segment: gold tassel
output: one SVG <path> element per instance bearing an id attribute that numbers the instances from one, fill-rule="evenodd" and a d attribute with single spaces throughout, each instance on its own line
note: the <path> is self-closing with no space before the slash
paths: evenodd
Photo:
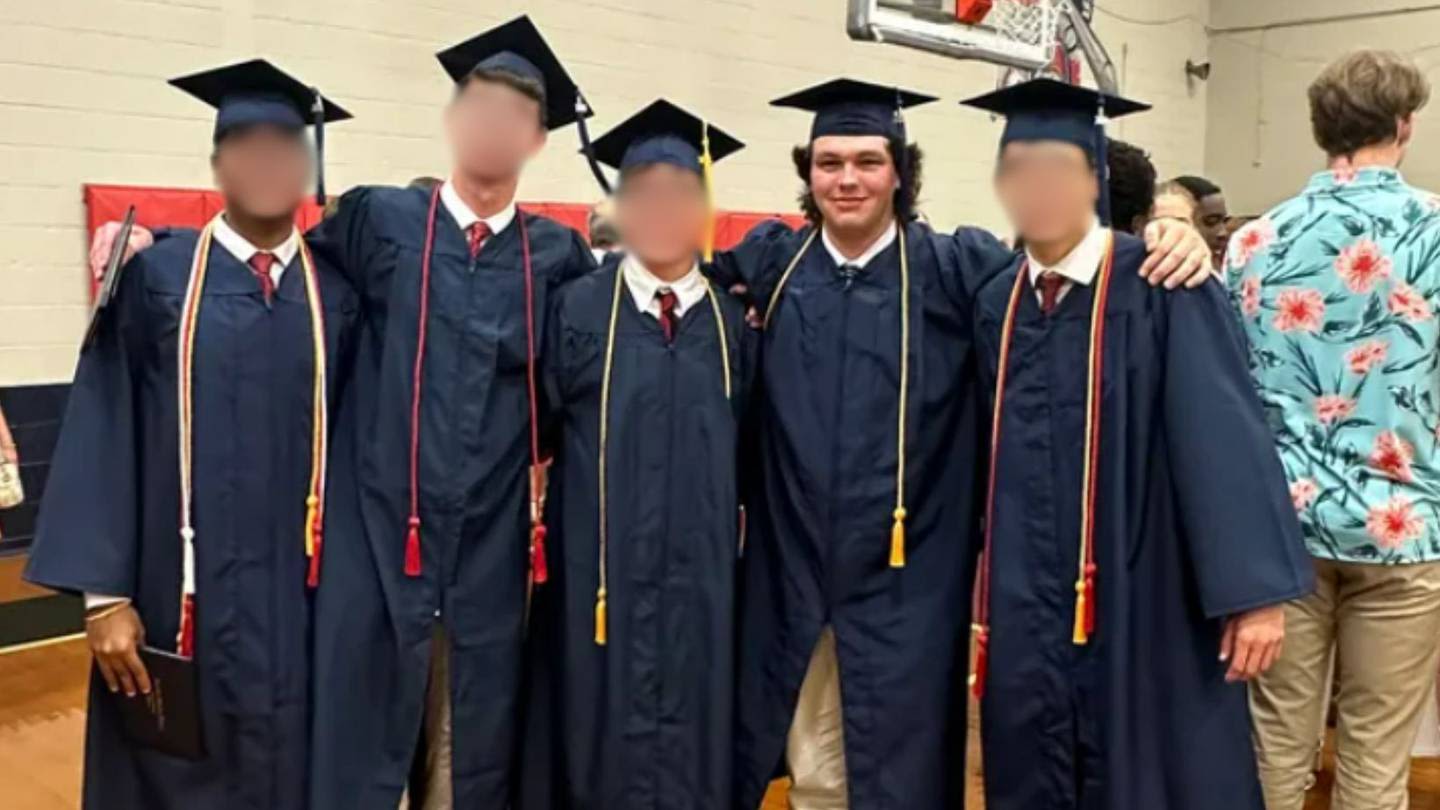
<path id="1" fill-rule="evenodd" d="M 904 524 L 907 514 L 903 507 L 897 507 L 893 512 L 894 521 L 892 532 L 889 564 L 891 568 L 903 568 L 906 564 L 905 533 Z"/>
<path id="2" fill-rule="evenodd" d="M 709 129 L 708 122 L 702 122 L 702 154 L 700 159 L 708 209 L 704 239 L 703 256 L 705 263 L 711 263 L 714 259 L 714 251 L 716 239 L 716 224 L 714 200 L 713 160 L 710 148 Z"/>
<path id="3" fill-rule="evenodd" d="M 1075 583 L 1076 596 L 1075 619 L 1073 629 L 1072 642 L 1078 646 L 1088 644 L 1088 634 L 1085 621 L 1087 606 L 1087 599 L 1085 582 L 1082 578 Z"/>
<path id="4" fill-rule="evenodd" d="M 312 493 L 306 498 L 307 510 L 305 524 L 305 546 L 307 558 L 314 556 L 315 552 L 314 542 L 318 515 L 318 497 Z"/>
<path id="5" fill-rule="evenodd" d="M 595 610 L 595 645 L 604 647 L 607 643 L 607 600 L 606 593 L 603 589 L 598 592 Z"/>

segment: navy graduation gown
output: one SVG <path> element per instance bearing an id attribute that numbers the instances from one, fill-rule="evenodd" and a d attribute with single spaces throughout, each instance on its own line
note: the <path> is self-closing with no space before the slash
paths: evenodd
<path id="1" fill-rule="evenodd" d="M 88 810 L 187 810 L 200 807 L 252 810 L 300 810 L 306 807 L 309 609 L 303 535 L 311 460 L 313 341 L 302 267 L 298 255 L 287 268 L 269 309 L 249 268 L 215 242 L 199 313 L 194 360 L 194 523 L 196 531 L 196 657 L 208 759 L 196 764 L 128 744 L 112 696 L 97 673 L 91 676 L 83 805 Z M 178 626 L 181 577 L 177 443 L 177 342 L 180 313 L 197 238 L 193 232 L 162 239 L 130 262 L 95 340 L 80 358 L 49 480 L 26 578 L 56 589 L 130 597 L 143 622 L 149 645 L 173 650 Z M 355 297 L 339 276 L 320 264 L 333 400 L 356 312 Z"/>
<path id="2" fill-rule="evenodd" d="M 1117 239 L 1106 326 L 1096 545 L 1097 631 L 1085 647 L 1072 643 L 1080 523 L 1089 323 L 1094 288 L 1073 286 L 1048 319 L 1040 310 L 1033 287 L 1022 290 L 1014 333 L 998 455 L 993 552 L 989 673 L 983 705 L 986 793 L 989 810 L 1262 810 L 1245 685 L 1224 683 L 1225 664 L 1217 660 L 1224 619 L 1241 611 L 1300 597 L 1312 586 L 1312 575 L 1271 435 L 1249 375 L 1233 313 L 1218 284 L 1172 293 L 1152 289 L 1136 273 L 1145 255 L 1141 242 L 1121 234 Z M 1005 309 L 1022 262 L 1018 261 L 982 291 L 976 308 L 986 390 L 993 392 Z"/>
<path id="3" fill-rule="evenodd" d="M 790 277 L 762 339 L 757 414 L 759 484 L 747 499 L 751 518 L 743 574 L 736 764 L 736 807 L 756 809 L 783 758 L 785 742 L 812 651 L 825 624 L 833 625 L 838 647 L 846 760 L 851 807 L 922 810 L 963 805 L 967 654 L 977 515 L 981 424 L 972 343 L 973 294 L 982 280 L 1005 267 L 1011 252 L 986 233 L 966 229 L 953 236 L 935 234 L 923 223 L 907 225 L 911 281 L 910 380 L 907 449 L 907 566 L 894 570 L 888 564 L 896 481 L 901 331 L 899 240 L 852 279 L 845 278 L 817 238 Z M 778 279 L 809 234 L 767 223 L 716 264 L 722 287 L 744 280 L 763 312 Z"/>
<path id="4" fill-rule="evenodd" d="M 326 516 L 324 564 L 316 606 L 313 802 L 316 808 L 394 808 L 402 794 L 421 730 L 433 624 L 443 622 L 451 644 L 454 795 L 456 806 L 504 807 L 510 787 L 519 700 L 527 584 L 529 427 L 525 287 L 519 219 L 489 239 L 472 262 L 465 236 L 442 204 L 437 213 L 420 418 L 419 472 L 422 574 L 412 579 L 402 569 L 408 517 L 412 390 L 429 194 L 418 189 L 360 188 L 343 196 L 338 212 L 311 232 L 313 248 L 342 270 L 360 294 L 363 317 L 351 384 L 338 406 Z M 534 273 L 535 330 L 541 340 L 553 290 L 563 281 L 591 270 L 594 259 L 578 234 L 547 219 L 521 213 L 528 228 Z"/>
<path id="5" fill-rule="evenodd" d="M 731 368 L 724 368 L 713 306 L 707 296 L 691 306 L 680 320 L 674 343 L 668 345 L 658 320 L 638 310 L 629 289 L 621 290 L 609 397 L 607 486 L 608 646 L 595 645 L 595 607 L 598 578 L 598 460 L 602 379 L 617 263 L 607 261 L 606 267 L 564 288 L 554 319 L 547 357 L 549 397 L 559 410 L 560 435 L 547 504 L 552 554 L 551 583 L 540 590 L 535 615 L 536 675 L 541 685 L 532 695 L 525 792 L 520 808 L 568 810 L 730 810 L 735 584 L 739 534 L 736 456 L 752 335 L 739 300 L 719 294 Z M 725 375 L 731 379 L 731 399 L 726 400 Z"/>

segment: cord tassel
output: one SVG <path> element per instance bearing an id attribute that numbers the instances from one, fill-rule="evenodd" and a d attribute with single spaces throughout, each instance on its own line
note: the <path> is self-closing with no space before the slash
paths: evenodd
<path id="1" fill-rule="evenodd" d="M 1085 614 L 1085 628 L 1087 636 L 1094 634 L 1096 626 L 1096 616 L 1097 604 L 1095 582 L 1096 567 L 1093 563 L 1086 566 L 1085 581 L 1085 603 L 1086 609 Z"/>
<path id="2" fill-rule="evenodd" d="M 889 564 L 891 568 L 903 568 L 906 564 L 905 531 L 904 522 L 907 515 L 906 510 L 902 507 L 898 507 L 893 512 L 894 522 L 892 528 L 890 555 Z"/>
<path id="3" fill-rule="evenodd" d="M 606 592 L 602 589 L 597 594 L 597 599 L 595 609 L 595 644 L 602 647 L 607 645 L 607 601 Z"/>
<path id="4" fill-rule="evenodd" d="M 182 598 L 178 644 L 178 652 L 180 656 L 189 659 L 194 657 L 194 642 L 195 602 L 193 594 L 185 594 Z"/>
<path id="5" fill-rule="evenodd" d="M 531 561 L 533 583 L 542 585 L 548 581 L 548 567 L 545 543 L 547 529 L 545 525 L 537 522 L 532 526 Z"/>
<path id="6" fill-rule="evenodd" d="M 977 699 L 983 698 L 988 667 L 988 645 L 989 635 L 988 628 L 982 627 L 977 629 L 977 643 L 975 659 L 970 680 L 970 685 L 973 696 Z"/>
<path id="7" fill-rule="evenodd" d="M 1074 624 L 1072 640 L 1075 645 L 1082 646 L 1088 643 L 1089 637 L 1086 619 L 1090 601 L 1087 592 L 1087 585 L 1083 578 L 1075 582 L 1076 599 Z"/>
<path id="8" fill-rule="evenodd" d="M 314 550 L 309 559 L 307 579 L 307 587 L 313 590 L 318 587 L 320 572 L 321 553 L 323 548 L 322 533 L 318 528 L 313 535 L 313 546 Z"/>
<path id="9" fill-rule="evenodd" d="M 404 558 L 404 573 L 410 577 L 419 577 L 421 572 L 420 535 L 420 519 L 416 516 L 411 516 L 408 522 L 408 527 Z"/>

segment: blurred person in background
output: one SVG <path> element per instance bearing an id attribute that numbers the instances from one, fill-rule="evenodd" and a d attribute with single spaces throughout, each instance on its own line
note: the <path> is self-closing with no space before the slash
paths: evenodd
<path id="1" fill-rule="evenodd" d="M 1198 208 L 1196 218 L 1197 224 L 1211 249 L 1215 268 L 1221 267 L 1225 251 L 1231 234 L 1227 204 L 1222 189 L 1212 181 L 1198 176 L 1187 175 L 1174 178 L 1174 181 L 1184 187 L 1196 199 Z"/>
<path id="2" fill-rule="evenodd" d="M 1138 147 L 1124 141 L 1109 139 L 1107 149 L 1108 181 L 1112 212 L 1113 227 L 1117 231 L 1135 235 L 1141 234 L 1149 218 L 1155 197 L 1157 172 L 1147 153 Z"/>
<path id="3" fill-rule="evenodd" d="M 1197 200 L 1185 186 L 1173 180 L 1160 184 L 1155 191 L 1155 198 L 1150 217 L 1153 220 L 1174 220 L 1200 227 L 1197 218 L 1199 209 Z"/>
<path id="4" fill-rule="evenodd" d="M 1440 463 L 1435 428 L 1440 419 L 1440 321 L 1434 316 L 1440 282 L 1440 198 L 1407 184 L 1399 170 L 1414 137 L 1416 113 L 1429 101 L 1430 85 L 1410 59 L 1388 52 L 1358 50 L 1328 66 L 1308 89 L 1313 136 L 1328 157 L 1328 169 L 1315 174 L 1299 194 L 1237 232 L 1228 255 L 1229 277 L 1251 345 L 1253 374 L 1267 406 L 1318 581 L 1316 593 L 1287 605 L 1288 636 L 1282 657 L 1252 688 L 1258 758 L 1269 810 L 1301 810 L 1325 714 L 1332 650 L 1336 658 L 1337 714 L 1335 808 L 1407 807 L 1411 747 L 1440 662 Z"/>
<path id="5" fill-rule="evenodd" d="M 590 247 L 597 265 L 603 265 L 610 255 L 622 252 L 620 233 L 615 220 L 616 215 L 614 203 L 608 199 L 594 205 L 589 213 L 588 227 Z"/>

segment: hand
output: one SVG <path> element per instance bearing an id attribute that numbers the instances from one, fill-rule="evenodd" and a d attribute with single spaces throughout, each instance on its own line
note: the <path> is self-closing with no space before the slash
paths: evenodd
<path id="1" fill-rule="evenodd" d="M 19 464 L 18 450 L 16 445 L 0 443 L 0 461 L 3 461 L 14 464 Z"/>
<path id="2" fill-rule="evenodd" d="M 1225 677 L 1227 682 L 1249 681 L 1269 670 L 1281 655 L 1285 630 L 1284 605 L 1272 605 L 1237 615 L 1228 620 L 1221 643 L 1220 660 L 1231 663 Z"/>
<path id="3" fill-rule="evenodd" d="M 1147 278 L 1152 285 L 1164 284 L 1166 289 L 1175 289 L 1183 284 L 1188 288 L 1198 288 L 1213 276 L 1210 250 L 1202 235 L 1192 224 L 1173 220 L 1156 220 L 1147 225 L 1144 236 L 1149 253 L 1140 271 L 1140 275 Z"/>
<path id="4" fill-rule="evenodd" d="M 112 221 L 104 224 L 97 229 L 92 240 L 89 257 L 89 262 L 92 275 L 96 283 L 101 282 L 115 241 L 121 228 L 121 223 Z M 153 245 L 154 241 L 152 233 L 142 226 L 136 225 L 132 228 L 127 249 L 121 264 L 127 262 L 137 253 Z"/>
<path id="5" fill-rule="evenodd" d="M 95 609 L 86 621 L 87 638 L 98 667 L 112 694 L 123 690 L 128 697 L 134 697 L 137 693 L 150 694 L 151 682 L 146 669 L 138 653 L 144 641 L 145 631 L 138 614 L 129 603 L 122 606 L 109 605 Z"/>

